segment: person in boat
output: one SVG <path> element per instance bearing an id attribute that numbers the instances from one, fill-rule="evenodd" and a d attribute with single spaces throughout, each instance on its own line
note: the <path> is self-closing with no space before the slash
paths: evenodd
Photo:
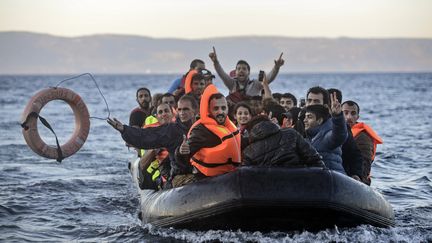
<path id="1" fill-rule="evenodd" d="M 274 93 L 273 92 L 272 96 L 279 104 L 282 96 L 282 94 L 280 93 L 276 93 L 278 92 Z"/>
<path id="2" fill-rule="evenodd" d="M 162 95 L 161 99 L 161 103 L 167 104 L 171 106 L 172 108 L 177 109 L 177 103 L 174 95 L 170 93 L 166 93 Z"/>
<path id="3" fill-rule="evenodd" d="M 305 137 L 305 130 L 303 124 L 303 122 L 300 122 L 298 119 L 299 113 L 301 112 L 301 108 L 297 107 L 292 107 L 292 108 L 288 110 L 288 111 L 282 114 L 283 120 L 283 122 L 281 128 L 293 128 L 303 137 Z"/>
<path id="4" fill-rule="evenodd" d="M 211 72 L 206 69 L 201 69 L 203 70 L 193 70 L 189 72 L 186 78 L 185 83 L 185 93 L 188 94 L 192 95 L 197 101 L 199 105 L 199 103 L 204 89 L 207 85 L 214 77 Z"/>
<path id="5" fill-rule="evenodd" d="M 170 87 L 167 92 L 172 94 L 176 97 L 180 98 L 185 92 L 185 80 L 188 73 L 193 70 L 205 69 L 205 62 L 199 59 L 194 59 L 190 64 L 190 68 L 188 72 L 181 77 L 174 80 L 173 81 Z"/>
<path id="6" fill-rule="evenodd" d="M 158 127 L 138 128 L 124 125 L 115 118 L 106 120 L 110 125 L 121 133 L 123 140 L 135 147 L 146 149 L 166 148 L 169 154 L 171 169 L 169 178 L 165 187 L 170 187 L 171 181 L 176 175 L 191 173 L 193 167 L 188 163 L 178 163 L 175 158 L 175 149 L 180 146 L 183 140 L 183 135 L 186 135 L 192 125 L 195 121 L 195 118 L 198 106 L 195 99 L 188 95 L 184 95 L 178 102 L 177 114 L 178 116 L 175 123 L 168 123 Z"/>
<path id="7" fill-rule="evenodd" d="M 347 123 L 350 127 L 355 141 L 357 145 L 361 152 L 363 160 L 363 182 L 368 185 L 372 184 L 371 183 L 371 175 L 370 177 L 371 166 L 374 160 L 376 154 L 376 150 L 377 144 L 381 144 L 384 142 L 382 140 L 370 126 L 362 122 L 358 122 L 360 108 L 358 104 L 353 101 L 349 100 L 342 103 L 342 109 L 345 119 Z"/>
<path id="8" fill-rule="evenodd" d="M 140 87 L 136 92 L 136 100 L 139 106 L 131 111 L 129 118 L 129 126 L 141 127 L 145 125 L 145 120 L 151 113 L 151 108 L 152 110 L 151 103 L 152 99 L 151 95 L 150 90 L 144 87 Z"/>
<path id="9" fill-rule="evenodd" d="M 279 104 L 284 107 L 286 111 L 290 110 L 292 108 L 297 106 L 297 100 L 295 96 L 293 94 L 289 93 L 285 93 L 283 94 L 282 94 L 280 99 Z"/>
<path id="10" fill-rule="evenodd" d="M 188 135 L 180 146 L 176 149 L 176 160 L 181 161 L 184 163 L 190 162 L 193 166 L 193 171 L 191 175 L 176 176 L 173 181 L 173 186 L 179 186 L 207 177 L 215 176 L 234 171 L 241 162 L 241 141 L 240 134 L 237 128 L 228 117 L 228 107 L 226 99 L 217 89 L 212 83 L 205 89 L 201 99 L 200 110 L 200 118 L 192 127 Z"/>
<path id="11" fill-rule="evenodd" d="M 342 147 L 342 156 L 343 166 L 347 175 L 355 179 L 360 181 L 364 181 L 363 170 L 363 161 L 361 153 L 354 139 L 353 135 L 349 126 L 347 123 L 348 136 Z M 335 94 L 339 103 L 342 103 L 342 92 L 338 89 L 332 88 L 328 90 L 329 94 Z"/>
<path id="12" fill-rule="evenodd" d="M 169 178 L 171 169 L 170 158 L 169 160 L 168 151 L 164 148 L 154 149 L 146 150 L 142 155 L 139 164 L 139 187 L 142 189 L 152 189 L 156 190 L 162 188 L 165 181 Z M 145 125 L 144 128 L 153 127 L 157 127 L 171 122 L 175 122 L 174 114 L 173 109 L 169 104 L 161 103 L 157 108 L 156 119 L 157 117 L 157 122 L 150 124 Z"/>
<path id="13" fill-rule="evenodd" d="M 252 109 L 250 107 L 247 103 L 242 101 L 236 104 L 233 110 L 234 115 L 234 119 L 235 119 L 237 124 L 237 128 L 239 129 L 242 141 L 241 142 L 241 148 L 243 151 L 244 147 L 248 144 L 248 133 L 246 129 L 246 126 L 249 121 L 255 116 L 253 113 Z"/>
<path id="14" fill-rule="evenodd" d="M 311 166 L 319 166 L 324 167 L 324 164 L 318 152 L 297 132 L 291 128 L 287 128 L 281 129 L 265 115 L 260 115 L 255 117 L 247 124 L 247 128 L 249 135 L 249 144 L 243 151 L 242 159 L 243 165 L 274 166 L 292 166 L 296 167 Z"/>
<path id="15" fill-rule="evenodd" d="M 342 164 L 342 152 L 341 148 L 348 135 L 347 128 L 342 112 L 341 105 L 337 100 L 335 95 L 330 96 L 332 101 L 331 104 L 331 116 L 330 118 L 329 110 L 326 106 L 320 105 L 310 105 L 306 107 L 306 111 L 304 121 L 307 139 L 311 144 L 321 155 L 325 164 L 329 169 L 337 171 L 341 173 L 346 174 Z"/>
<path id="16" fill-rule="evenodd" d="M 217 73 L 229 91 L 229 96 L 226 98 L 231 102 L 236 103 L 243 100 L 248 97 L 253 96 L 260 96 L 263 89 L 262 83 L 257 80 L 249 78 L 250 72 L 250 67 L 248 63 L 243 60 L 239 60 L 236 65 L 236 74 L 234 78 L 227 74 L 223 69 L 218 59 L 215 48 L 213 46 L 213 51 L 208 55 L 214 64 L 215 69 Z M 279 58 L 275 60 L 275 64 L 272 70 L 269 74 L 269 83 L 271 83 L 276 77 L 279 71 L 280 67 L 284 64 L 284 60 L 282 58 L 282 53 Z"/>

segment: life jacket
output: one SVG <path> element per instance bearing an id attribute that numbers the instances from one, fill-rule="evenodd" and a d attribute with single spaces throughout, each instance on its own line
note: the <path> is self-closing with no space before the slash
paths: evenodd
<path id="1" fill-rule="evenodd" d="M 191 92 L 192 92 L 192 80 L 193 76 L 194 76 L 199 72 L 196 70 L 192 70 L 186 75 L 184 87 L 185 87 L 185 94 L 187 94 Z"/>
<path id="2" fill-rule="evenodd" d="M 373 161 L 375 157 L 377 144 L 381 144 L 384 142 L 383 141 L 376 133 L 371 127 L 362 122 L 359 122 L 352 126 L 351 129 L 354 138 L 355 138 L 362 132 L 364 131 L 372 138 L 373 142 L 373 146 L 372 161 Z"/>
<path id="3" fill-rule="evenodd" d="M 202 148 L 191 157 L 190 163 L 202 173 L 206 176 L 215 176 L 235 170 L 238 165 L 240 165 L 241 159 L 241 137 L 237 128 L 228 117 L 227 117 L 224 125 L 219 125 L 213 118 L 209 117 L 209 99 L 211 95 L 219 93 L 216 87 L 211 83 L 204 91 L 200 104 L 200 119 L 194 123 L 189 131 L 188 136 L 189 138 L 190 133 L 194 127 L 200 124 L 204 125 L 207 129 L 220 138 L 221 142 L 219 145 L 209 148 Z"/>
<path id="4" fill-rule="evenodd" d="M 184 88 L 185 86 L 185 81 L 187 76 L 189 72 L 189 70 L 187 73 L 183 75 L 178 88 Z"/>

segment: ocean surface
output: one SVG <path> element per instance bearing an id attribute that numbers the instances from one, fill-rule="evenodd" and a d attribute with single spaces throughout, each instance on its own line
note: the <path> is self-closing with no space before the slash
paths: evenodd
<path id="1" fill-rule="evenodd" d="M 432 242 L 432 73 L 381 73 L 375 74 L 282 74 L 270 85 L 273 92 L 291 92 L 299 98 L 304 97 L 308 88 L 317 85 L 327 88 L 337 88 L 343 91 L 344 100 L 351 99 L 359 102 L 361 120 L 371 125 L 384 140 L 384 144 L 379 146 L 377 156 L 372 168 L 373 179 L 372 187 L 383 194 L 394 208 L 397 226 L 390 228 L 380 228 L 364 225 L 354 228 L 333 228 L 318 232 L 296 231 L 278 232 L 210 231 L 195 231 L 158 228 L 142 224 L 138 217 L 139 202 L 137 192 L 127 168 L 128 161 L 134 157 L 134 152 L 127 149 L 119 133 L 102 120 L 92 119 L 89 137 L 81 150 L 61 163 L 38 156 L 25 143 L 20 126 L 21 114 L 28 101 L 38 90 L 55 85 L 60 81 L 73 76 L 0 76 L 0 242 L 24 242 L 28 241 L 51 242 L 68 241 L 103 242 L 164 242 L 181 241 L 192 242 L 216 240 L 230 242 L 370 242 Z M 94 75 L 109 105 L 110 114 L 127 124 L 130 111 L 136 106 L 135 95 L 136 89 L 143 86 L 150 88 L 152 93 L 165 92 L 176 75 Z M 80 94 L 87 105 L 91 116 L 103 118 L 107 116 L 107 109 L 95 85 L 88 76 L 84 76 L 60 84 Z M 40 113 L 50 122 L 59 137 L 60 143 L 64 143 L 72 133 L 74 121 L 71 109 L 63 101 L 52 101 Z M 39 129 L 44 140 L 51 145 L 55 143 L 52 134 L 39 123 Z M 216 78 L 215 83 L 226 94 L 221 81 Z"/>

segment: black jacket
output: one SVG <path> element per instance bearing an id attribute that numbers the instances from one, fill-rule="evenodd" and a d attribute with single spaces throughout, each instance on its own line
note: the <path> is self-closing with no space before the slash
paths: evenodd
<path id="1" fill-rule="evenodd" d="M 323 163 L 319 154 L 298 132 L 291 128 L 287 128 L 281 129 L 275 124 L 270 121 L 263 121 L 254 126 L 249 133 L 250 144 L 243 150 L 243 161 L 244 165 L 277 166 L 323 166 Z"/>
<path id="2" fill-rule="evenodd" d="M 365 179 L 363 174 L 363 158 L 361 152 L 358 147 L 353 137 L 350 127 L 347 125 L 348 126 L 347 131 L 348 129 L 348 136 L 345 142 L 342 146 L 342 158 L 343 162 L 342 164 L 348 176 L 356 175 L 358 176 L 363 180 Z"/>
<path id="3" fill-rule="evenodd" d="M 168 123 L 158 127 L 138 128 L 127 126 L 125 124 L 122 134 L 123 140 L 128 143 L 137 148 L 144 149 L 149 149 L 166 148 L 169 154 L 171 169 L 171 178 L 176 175 L 190 173 L 192 168 L 189 163 L 185 164 L 179 163 L 175 160 L 175 149 L 180 146 L 183 140 L 183 135 L 186 135 L 192 124 L 191 121 L 183 123 L 177 118 L 176 123 Z"/>

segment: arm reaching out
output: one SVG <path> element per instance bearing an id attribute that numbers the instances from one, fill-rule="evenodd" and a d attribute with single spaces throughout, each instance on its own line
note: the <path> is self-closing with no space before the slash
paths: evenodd
<path id="1" fill-rule="evenodd" d="M 269 74 L 269 83 L 270 83 L 275 79 L 278 74 L 280 67 L 284 65 L 284 59 L 282 58 L 283 54 L 283 52 L 282 52 L 279 57 L 278 59 L 274 60 L 275 65 Z"/>
<path id="2" fill-rule="evenodd" d="M 209 53 L 209 56 L 212 61 L 213 61 L 215 69 L 219 77 L 221 78 L 225 85 L 228 89 L 230 91 L 234 88 L 235 84 L 235 79 L 231 78 L 223 69 L 218 60 L 216 52 L 215 47 L 213 47 L 213 52 Z"/>

